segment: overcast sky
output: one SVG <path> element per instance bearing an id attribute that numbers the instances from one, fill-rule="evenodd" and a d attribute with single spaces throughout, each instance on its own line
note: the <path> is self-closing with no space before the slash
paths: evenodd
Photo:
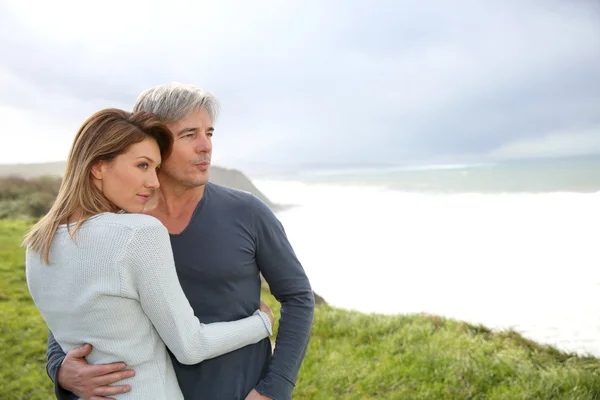
<path id="1" fill-rule="evenodd" d="M 3 124 L 0 163 L 53 161 L 65 159 L 78 126 L 97 109 L 115 106 L 130 110 L 138 94 L 147 87 L 173 81 L 196 84 L 214 93 L 222 103 L 222 115 L 216 123 L 214 159 L 217 164 L 234 167 L 265 164 L 346 164 L 435 162 L 590 154 L 600 154 L 600 2 L 591 0 L 403 1 L 225 1 L 199 2 L 105 1 L 93 7 L 82 1 L 3 1 L 0 5 L 0 113 Z"/>

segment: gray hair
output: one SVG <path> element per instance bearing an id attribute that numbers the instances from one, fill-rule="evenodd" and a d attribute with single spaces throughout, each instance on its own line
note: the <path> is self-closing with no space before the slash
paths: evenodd
<path id="1" fill-rule="evenodd" d="M 160 85 L 150 88 L 141 93 L 136 102 L 133 109 L 134 112 L 141 111 L 150 112 L 154 114 L 165 123 L 174 123 L 186 117 L 196 111 L 203 109 L 207 111 L 212 122 L 214 123 L 220 111 L 220 104 L 216 97 L 212 94 L 200 88 L 193 85 L 185 85 L 174 81 L 173 83 Z"/>

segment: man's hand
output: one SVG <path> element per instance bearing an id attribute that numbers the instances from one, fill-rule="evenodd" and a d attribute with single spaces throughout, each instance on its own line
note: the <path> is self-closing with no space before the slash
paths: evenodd
<path id="1" fill-rule="evenodd" d="M 273 400 L 272 398 L 268 397 L 262 395 L 254 389 L 246 396 L 245 400 Z"/>
<path id="2" fill-rule="evenodd" d="M 69 391 L 82 398 L 89 400 L 115 400 L 102 396 L 107 396 L 129 392 L 132 388 L 128 385 L 112 386 L 107 386 L 127 378 L 133 377 L 135 374 L 133 370 L 125 370 L 127 364 L 123 363 L 118 363 L 91 365 L 87 363 L 85 357 L 92 351 L 92 346 L 87 344 L 73 349 L 68 352 L 59 369 L 58 376 L 58 384 L 64 389 Z"/>

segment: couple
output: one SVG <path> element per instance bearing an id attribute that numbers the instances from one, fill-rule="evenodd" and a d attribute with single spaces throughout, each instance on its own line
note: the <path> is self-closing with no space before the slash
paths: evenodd
<path id="1" fill-rule="evenodd" d="M 279 221 L 266 205 L 251 194 L 208 182 L 214 125 L 219 104 L 211 94 L 193 86 L 175 84 L 156 86 L 140 94 L 132 113 L 114 109 L 100 110 L 84 122 L 74 139 L 59 195 L 48 214 L 26 235 L 26 277 L 31 296 L 49 327 L 47 372 L 54 382 L 57 399 L 212 399 L 227 400 L 290 399 L 308 343 L 314 309 L 314 295 L 306 275 L 291 246 Z M 271 349 L 273 314 L 260 300 L 261 272 L 282 307 L 276 349 Z"/>

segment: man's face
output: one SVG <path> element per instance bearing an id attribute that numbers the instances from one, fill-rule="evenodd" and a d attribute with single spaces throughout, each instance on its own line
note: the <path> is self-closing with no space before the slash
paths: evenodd
<path id="1" fill-rule="evenodd" d="M 205 185 L 209 179 L 209 170 L 211 159 L 212 149 L 212 145 L 211 141 L 214 130 L 210 117 L 206 110 L 202 109 L 191 114 L 185 118 L 174 123 L 166 124 L 171 131 L 174 137 L 174 142 L 171 154 L 163 163 L 160 171 L 160 175 L 185 186 L 194 187 Z"/>

